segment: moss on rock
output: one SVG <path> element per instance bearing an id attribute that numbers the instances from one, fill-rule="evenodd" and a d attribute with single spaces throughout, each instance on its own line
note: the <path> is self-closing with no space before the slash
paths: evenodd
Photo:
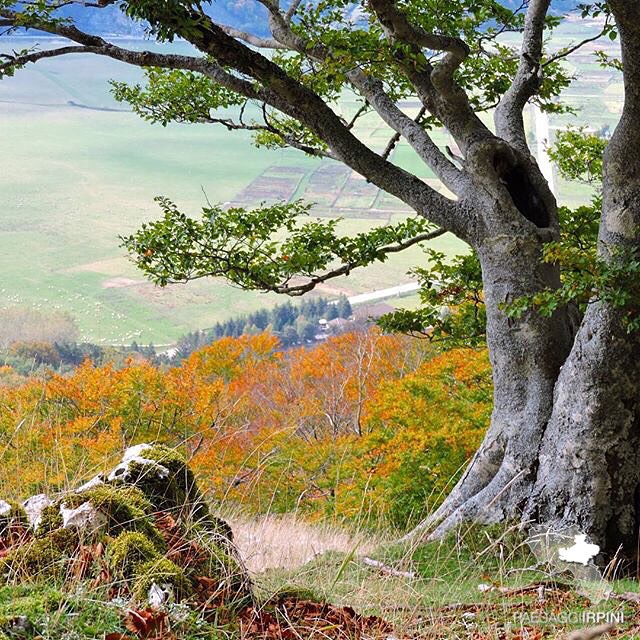
<path id="1" fill-rule="evenodd" d="M 107 517 L 106 533 L 111 536 L 117 536 L 124 531 L 137 531 L 144 535 L 160 550 L 164 549 L 164 540 L 152 521 L 151 516 L 153 508 L 141 490 L 133 486 L 115 486 L 104 484 L 78 494 L 70 494 L 60 501 L 68 508 L 75 508 L 87 502 Z"/>
<path id="2" fill-rule="evenodd" d="M 120 464 L 108 475 L 86 484 L 78 491 L 56 496 L 55 501 L 44 508 L 36 531 L 0 561 L 0 577 L 9 582 L 57 579 L 65 580 L 69 566 L 73 566 L 76 580 L 78 575 L 97 577 L 97 564 L 90 564 L 102 555 L 94 550 L 104 544 L 106 566 L 124 595 L 131 594 L 140 601 L 147 601 L 152 585 L 154 596 L 161 599 L 167 591 L 178 601 L 191 594 L 198 598 L 203 597 L 200 589 L 193 591 L 198 578 L 210 579 L 215 591 L 220 593 L 220 606 L 231 606 L 251 596 L 251 586 L 245 569 L 233 543 L 229 525 L 212 515 L 184 458 L 172 448 L 159 445 L 138 445 L 127 450 Z M 13 508 L 4 502 L 4 514 L 12 517 Z M 27 513 L 16 511 L 20 518 L 27 522 Z"/>
<path id="3" fill-rule="evenodd" d="M 3 501 L 0 501 L 0 505 L 3 507 L 0 511 L 0 537 L 4 536 L 13 526 L 28 526 L 28 518 L 26 512 L 22 506 L 12 501 L 7 502 Z"/>
<path id="4" fill-rule="evenodd" d="M 63 525 L 63 519 L 60 510 L 60 503 L 54 503 L 44 508 L 41 515 L 41 519 L 35 532 L 36 536 L 40 537 L 48 535 L 51 532 L 62 527 Z"/>
<path id="5" fill-rule="evenodd" d="M 138 566 L 147 562 L 161 557 L 155 545 L 144 534 L 137 532 L 124 532 L 117 537 L 109 546 L 108 561 L 109 568 L 117 575 L 127 578 L 132 577 L 135 573 Z"/>
<path id="6" fill-rule="evenodd" d="M 131 589 L 135 598 L 140 601 L 147 600 L 151 588 L 154 584 L 161 588 L 170 587 L 177 601 L 181 600 L 189 595 L 192 591 L 192 587 L 183 570 L 170 560 L 162 557 L 158 557 L 142 564 L 137 567 Z"/>
<path id="7" fill-rule="evenodd" d="M 182 455 L 174 449 L 163 445 L 153 445 L 141 450 L 140 456 L 124 462 L 127 466 L 125 481 L 140 489 L 156 509 L 184 511 L 195 515 L 199 518 L 207 516 L 209 511 L 197 487 L 195 477 Z"/>
<path id="8" fill-rule="evenodd" d="M 80 544 L 77 532 L 65 529 L 57 529 L 43 537 L 35 538 L 17 548 L 6 556 L 0 565 L 0 572 L 9 580 L 21 579 L 34 580 L 54 578 L 58 578 L 66 574 L 67 560 Z"/>

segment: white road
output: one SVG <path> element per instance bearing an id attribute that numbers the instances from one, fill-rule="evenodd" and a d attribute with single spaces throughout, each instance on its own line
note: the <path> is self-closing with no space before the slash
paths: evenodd
<path id="1" fill-rule="evenodd" d="M 393 297 L 404 294 L 413 293 L 419 289 L 419 284 L 416 282 L 412 282 L 385 289 L 378 290 L 354 296 L 348 298 L 350 304 L 355 305 L 361 304 Z"/>
<path id="2" fill-rule="evenodd" d="M 535 121 L 535 127 L 537 147 L 536 152 L 538 163 L 542 173 L 549 183 L 551 191 L 556 195 L 556 189 L 554 175 L 553 165 L 546 151 L 551 141 L 550 136 L 549 119 L 548 114 L 542 112 L 537 105 L 532 105 L 532 110 Z"/>

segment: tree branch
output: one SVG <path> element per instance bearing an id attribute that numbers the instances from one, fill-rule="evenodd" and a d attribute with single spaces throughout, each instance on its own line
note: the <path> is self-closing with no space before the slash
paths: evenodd
<path id="1" fill-rule="evenodd" d="M 358 89 L 386 124 L 405 138 L 423 160 L 436 174 L 441 181 L 454 193 L 460 190 L 464 175 L 446 158 L 424 129 L 400 110 L 384 91 L 382 83 L 378 80 L 369 76 L 359 69 L 354 69 L 346 75 L 354 87 Z M 284 19 L 275 0 L 259 0 L 270 12 L 274 37 L 297 52 L 308 55 L 324 62 L 329 56 L 329 52 L 324 46 L 307 42 L 294 33 Z M 430 34 L 417 29 L 416 36 L 435 45 L 436 42 L 454 52 L 461 48 L 467 51 L 466 45 L 459 39 L 437 36 L 430 38 Z M 396 12 L 400 23 L 406 23 L 406 29 L 413 29 L 400 13 Z M 384 4 L 389 4 L 388 0 L 375 0 Z M 384 161 L 389 156 L 383 156 Z"/>
<path id="2" fill-rule="evenodd" d="M 463 173 L 452 163 L 445 156 L 420 124 L 408 116 L 400 109 L 396 105 L 386 93 L 381 81 L 371 77 L 359 70 L 354 70 L 349 75 L 349 79 L 362 93 L 387 125 L 406 139 L 419 156 L 436 174 L 449 189 L 455 193 L 466 183 Z"/>
<path id="3" fill-rule="evenodd" d="M 497 135 L 517 147 L 524 152 L 528 152 L 528 147 L 523 116 L 523 110 L 529 99 L 535 95 L 541 86 L 543 77 L 541 62 L 543 46 L 543 37 L 546 17 L 550 4 L 550 0 L 531 0 L 526 14 L 519 66 L 514 81 L 502 98 L 495 112 L 494 118 L 496 126 Z"/>
<path id="4" fill-rule="evenodd" d="M 562 50 L 553 56 L 547 59 L 542 65 L 543 68 L 556 61 L 570 56 L 581 48 L 590 43 L 598 40 L 604 36 L 609 31 L 610 25 L 610 16 L 607 14 L 602 30 L 597 35 L 583 40 L 567 48 Z"/>
<path id="5" fill-rule="evenodd" d="M 255 47 L 266 49 L 286 49 L 287 47 L 273 38 L 263 38 L 237 29 L 231 26 L 220 24 L 220 28 L 231 37 L 241 40 Z"/>
<path id="6" fill-rule="evenodd" d="M 287 23 L 290 23 L 297 10 L 301 4 L 302 0 L 293 0 L 290 6 L 285 14 L 284 18 Z"/>
<path id="7" fill-rule="evenodd" d="M 433 34 L 411 24 L 403 13 L 396 8 L 394 0 L 370 0 L 371 5 L 383 27 L 396 39 L 405 43 L 432 50 L 446 52 L 445 58 L 433 68 L 438 70 L 436 75 L 441 75 L 444 83 L 446 78 L 450 79 L 458 66 L 465 60 L 469 53 L 469 48 L 461 38 Z"/>
<path id="8" fill-rule="evenodd" d="M 296 297 L 304 295 L 314 289 L 319 285 L 336 278 L 349 275 L 354 269 L 362 266 L 356 263 L 345 263 L 339 267 L 316 276 L 310 276 L 306 282 L 298 284 L 289 284 L 285 281 L 284 283 L 275 285 L 264 281 L 260 283 L 260 289 L 266 292 L 271 292 Z M 378 254 L 383 255 L 397 253 L 417 244 L 435 239 L 448 232 L 444 229 L 438 229 L 431 232 L 423 233 L 401 242 L 378 248 Z M 215 273 L 202 273 L 190 276 L 188 280 L 195 280 L 210 277 L 216 277 L 221 274 Z M 185 281 L 184 279 L 176 280 L 169 279 L 167 283 L 180 283 Z"/>
<path id="9" fill-rule="evenodd" d="M 398 142 L 400 141 L 401 137 L 400 133 L 396 132 L 391 138 L 385 148 L 384 152 L 382 153 L 382 157 L 386 159 L 390 157 Z M 422 119 L 427 111 L 425 106 L 424 108 L 424 104 L 420 109 L 414 121 L 419 124 Z"/>
<path id="10" fill-rule="evenodd" d="M 222 66 L 228 66 L 257 80 L 280 98 L 280 103 L 276 108 L 299 121 L 326 143 L 337 158 L 380 188 L 399 198 L 419 214 L 464 238 L 468 237 L 469 225 L 469 211 L 458 203 L 451 201 L 427 185 L 422 180 L 385 160 L 355 137 L 328 105 L 315 93 L 286 74 L 282 69 L 258 52 L 250 49 L 226 34 L 214 23 L 199 16 L 200 24 L 183 35 L 202 51 L 212 56 Z M 263 0 L 269 4 L 271 0 Z"/>
<path id="11" fill-rule="evenodd" d="M 389 38 L 414 46 L 414 54 L 422 56 L 422 48 L 446 52 L 444 58 L 434 64 L 423 58 L 421 68 L 400 56 L 396 56 L 399 65 L 413 85 L 423 105 L 440 120 L 452 135 L 460 147 L 464 152 L 476 139 L 491 137 L 492 133 L 477 116 L 472 108 L 466 93 L 455 81 L 454 74 L 456 70 L 468 56 L 469 49 L 465 42 L 458 38 L 432 34 L 412 25 L 403 13 L 396 9 L 394 0 L 372 0 L 371 5 L 379 20 L 386 30 Z"/>
<path id="12" fill-rule="evenodd" d="M 76 46 L 68 46 L 55 49 L 50 49 L 17 56 L 8 54 L 0 54 L 0 58 L 7 60 L 0 64 L 0 73 L 11 67 L 19 67 L 29 63 L 34 63 L 42 59 L 50 58 L 67 55 L 73 53 L 94 53 L 94 48 L 81 45 Z"/>
<path id="13" fill-rule="evenodd" d="M 310 291 L 320 284 L 332 279 L 349 274 L 352 270 L 358 266 L 353 264 L 345 264 L 337 268 L 322 275 L 313 277 L 308 282 L 298 285 L 284 285 L 278 286 L 273 289 L 274 292 L 291 296 L 299 296 Z M 379 252 L 385 255 L 400 252 L 419 243 L 435 239 L 445 234 L 447 230 L 439 229 L 432 232 L 424 233 L 402 242 L 384 247 L 380 248 Z"/>

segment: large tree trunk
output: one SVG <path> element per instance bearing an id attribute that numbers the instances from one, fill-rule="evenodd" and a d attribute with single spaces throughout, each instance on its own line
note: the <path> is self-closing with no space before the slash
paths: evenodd
<path id="1" fill-rule="evenodd" d="M 522 234 L 520 241 L 509 244 L 508 233 L 478 247 L 483 267 L 488 317 L 488 340 L 494 372 L 495 404 L 493 419 L 487 437 L 458 486 L 434 516 L 420 526 L 435 538 L 465 518 L 487 523 L 517 516 L 553 530 L 578 530 L 601 547 L 600 561 L 608 561 L 618 552 L 627 557 L 637 553 L 640 520 L 640 334 L 628 332 L 623 319 L 626 310 L 616 309 L 604 299 L 592 301 L 573 341 L 566 311 L 550 319 L 529 317 L 511 326 L 496 306 L 507 297 L 535 291 L 545 281 L 553 286 L 554 275 L 540 266 L 539 243 Z M 599 254 L 606 262 L 623 261 L 640 254 L 640 112 L 640 5 L 613 0 L 612 5 L 620 31 L 625 75 L 625 103 L 623 115 L 604 157 L 603 210 L 599 239 Z"/>
<path id="2" fill-rule="evenodd" d="M 494 407 L 491 424 L 484 441 L 459 482 L 440 508 L 409 535 L 424 533 L 433 537 L 438 537 L 462 521 L 473 519 L 487 524 L 521 516 L 536 478 L 538 453 L 553 407 L 553 390 L 561 367 L 571 348 L 574 334 L 569 310 L 563 309 L 550 318 L 543 318 L 531 312 L 517 320 L 510 320 L 501 308 L 502 304 L 522 295 L 533 293 L 558 284 L 559 275 L 556 269 L 541 262 L 542 245 L 549 240 L 550 229 L 536 229 L 530 224 L 524 233 L 512 236 L 500 235 L 492 238 L 477 248 L 482 266 L 487 318 L 487 335 L 494 380 Z"/>
<path id="3" fill-rule="evenodd" d="M 615 310 L 608 302 L 595 300 L 587 311 L 571 353 L 559 377 L 553 411 L 540 452 L 540 463 L 536 483 L 526 511 L 527 516 L 552 528 L 576 527 L 601 547 L 603 561 L 610 560 L 620 547 L 624 556 L 637 554 L 640 514 L 640 337 L 637 332 L 629 333 L 622 318 L 629 309 Z M 599 235 L 599 254 L 605 261 L 626 263 L 631 256 L 637 259 L 640 251 L 640 154 L 640 5 L 616 0 L 612 3 L 620 31 L 625 72 L 625 103 L 622 118 L 605 153 L 603 189 L 603 209 Z"/>
<path id="4" fill-rule="evenodd" d="M 601 546 L 603 561 L 609 561 L 621 546 L 624 556 L 634 554 L 637 545 L 638 521 L 637 507 L 640 496 L 640 440 L 638 379 L 640 359 L 640 337 L 627 333 L 619 314 L 602 304 L 595 304 L 589 308 L 569 358 L 563 367 L 556 388 L 554 408 L 540 451 L 537 479 L 524 516 L 553 530 L 577 529 Z"/>

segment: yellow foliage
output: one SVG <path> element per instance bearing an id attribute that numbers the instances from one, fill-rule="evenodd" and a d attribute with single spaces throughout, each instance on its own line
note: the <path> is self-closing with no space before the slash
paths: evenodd
<path id="1" fill-rule="evenodd" d="M 386 518 L 400 525 L 437 503 L 453 476 L 472 454 L 488 423 L 491 410 L 490 369 L 486 353 L 460 349 L 435 356 L 418 341 L 384 335 L 376 329 L 334 337 L 317 346 L 281 352 L 276 338 L 269 334 L 224 338 L 191 355 L 177 367 L 163 371 L 142 360 L 131 360 L 122 368 L 84 363 L 69 375 L 52 374 L 46 380 L 30 379 L 18 385 L 0 385 L 0 448 L 3 464 L 0 468 L 0 492 L 7 497 L 70 486 L 112 465 L 123 447 L 145 441 L 159 441 L 182 449 L 212 499 L 237 503 L 254 512 L 302 511 L 312 518 Z M 13 374 L 9 367 L 1 368 L 0 380 Z"/>

